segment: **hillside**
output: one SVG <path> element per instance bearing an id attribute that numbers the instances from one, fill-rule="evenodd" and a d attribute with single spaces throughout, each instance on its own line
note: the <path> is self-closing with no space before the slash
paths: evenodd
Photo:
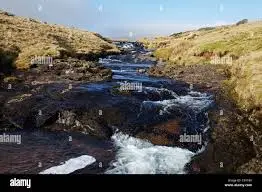
<path id="1" fill-rule="evenodd" d="M 227 62 L 223 63 L 226 70 L 228 70 L 230 76 L 229 80 L 224 83 L 232 89 L 232 95 L 239 105 L 242 108 L 246 110 L 261 110 L 262 104 L 262 24 L 261 20 L 256 22 L 246 23 L 238 25 L 233 25 L 217 27 L 210 27 L 204 28 L 194 31 L 183 32 L 174 34 L 168 37 L 160 37 L 152 40 L 146 39 L 141 40 L 148 48 L 155 49 L 154 56 L 167 62 L 167 64 L 164 71 L 166 72 L 179 65 L 188 66 L 186 65 L 204 64 L 211 65 L 213 57 L 222 58 L 228 58 L 232 59 L 231 62 Z M 262 113 L 258 113 L 260 117 Z"/>
<path id="2" fill-rule="evenodd" d="M 18 68 L 28 68 L 31 60 L 34 56 L 48 56 L 56 58 L 62 58 L 69 56 L 81 59 L 92 60 L 96 59 L 100 56 L 108 54 L 119 53 L 119 50 L 109 41 L 98 34 L 86 31 L 82 31 L 77 29 L 64 27 L 59 25 L 50 25 L 45 22 L 42 22 L 32 19 L 15 16 L 6 12 L 0 11 L 0 52 L 1 60 L 0 71 L 6 70 L 11 64 Z"/>
<path id="3" fill-rule="evenodd" d="M 215 27 L 208 27 L 197 30 L 177 33 L 167 37 L 161 37 L 153 39 L 142 39 L 141 42 L 147 47 L 153 50 L 153 55 L 160 61 L 160 65 L 157 65 L 150 69 L 149 74 L 155 76 L 165 76 L 186 82 L 190 84 L 198 90 L 205 92 L 210 92 L 214 95 L 215 103 L 214 109 L 208 113 L 211 130 L 211 140 L 206 149 L 202 154 L 198 155 L 191 161 L 190 165 L 198 165 L 204 173 L 218 173 L 222 172 L 233 173 L 261 173 L 262 168 L 261 164 L 262 144 L 262 68 L 262 22 L 260 21 L 249 23 L 243 20 L 234 25 Z M 221 168 L 221 161 L 223 165 Z"/>

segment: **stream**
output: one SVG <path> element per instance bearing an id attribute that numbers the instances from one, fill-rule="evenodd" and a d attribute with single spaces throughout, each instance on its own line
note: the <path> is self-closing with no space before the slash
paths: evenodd
<path id="1" fill-rule="evenodd" d="M 74 87 L 72 91 L 84 93 L 82 101 L 88 100 L 102 107 L 114 105 L 119 106 L 128 119 L 125 123 L 125 129 L 118 127 L 113 127 L 114 131 L 110 139 L 100 139 L 93 136 L 82 133 L 54 132 L 42 130 L 26 131 L 17 131 L 9 134 L 14 134 L 21 135 L 21 144 L 0 144 L 0 173 L 45 174 L 68 174 L 72 173 L 77 174 L 185 174 L 185 166 L 193 156 L 203 151 L 208 142 L 209 134 L 209 125 L 208 112 L 214 103 L 212 95 L 195 91 L 193 87 L 185 83 L 166 78 L 161 78 L 151 77 L 146 74 L 146 70 L 156 63 L 147 58 L 152 53 L 136 43 L 124 42 L 116 42 L 117 46 L 126 51 L 125 54 L 108 56 L 99 60 L 100 64 L 113 70 L 113 76 L 112 80 L 103 82 L 82 84 Z M 169 140 L 174 141 L 173 144 L 163 145 L 157 145 L 147 140 L 136 136 L 140 134 L 141 127 L 147 127 L 146 133 L 150 132 L 150 128 L 175 119 L 180 119 L 179 130 L 175 135 L 169 135 Z M 185 137 L 190 135 L 191 140 Z M 104 111 L 101 111 L 101 115 L 104 115 Z M 120 94 L 121 91 L 127 94 Z M 181 140 L 182 135 L 184 139 Z"/>

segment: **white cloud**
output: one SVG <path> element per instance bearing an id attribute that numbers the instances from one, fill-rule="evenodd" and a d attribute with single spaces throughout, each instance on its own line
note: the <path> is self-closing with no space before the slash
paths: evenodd
<path id="1" fill-rule="evenodd" d="M 180 21 L 180 23 L 169 20 L 162 21 L 156 20 L 143 21 L 138 19 L 135 23 L 127 21 L 123 24 L 119 18 L 119 14 L 106 9 L 105 5 L 93 0 L 0 0 L 1 9 L 12 12 L 18 15 L 35 18 L 40 20 L 69 26 L 73 26 L 84 29 L 98 32 L 103 35 L 115 38 L 130 37 L 130 32 L 132 32 L 132 38 L 140 38 L 146 36 L 161 36 L 183 31 L 197 29 L 206 26 L 216 26 L 229 24 L 223 21 L 216 21 L 210 25 L 198 23 L 192 24 Z M 224 6 L 220 3 L 219 8 L 220 12 L 224 12 Z M 161 3 L 159 6 L 159 11 L 164 11 L 164 7 Z"/>
<path id="2" fill-rule="evenodd" d="M 111 36 L 115 38 L 123 38 L 121 37 L 123 36 L 119 37 L 119 34 L 128 34 L 129 31 L 132 31 L 135 38 L 140 38 L 146 36 L 152 37 L 153 36 L 158 36 L 169 35 L 173 33 L 188 30 L 197 29 L 202 25 L 184 24 L 168 22 L 164 23 L 165 22 L 155 22 L 153 23 L 149 23 L 131 24 L 127 24 L 123 26 L 110 26 L 106 29 L 108 37 L 109 36 Z"/>
<path id="3" fill-rule="evenodd" d="M 220 26 L 224 25 L 228 25 L 231 24 L 225 21 L 217 21 L 212 25 L 215 26 Z"/>
<path id="4" fill-rule="evenodd" d="M 81 25 L 90 24 L 90 25 L 95 23 L 95 12 L 94 8 L 89 5 L 89 1 L 75 0 L 7 0 L 0 0 L 1 9 L 8 11 L 20 16 L 30 17 L 49 22 L 54 23 L 62 24 L 70 26 L 74 25 L 79 28 Z M 88 12 L 88 16 L 86 16 L 87 14 Z"/>

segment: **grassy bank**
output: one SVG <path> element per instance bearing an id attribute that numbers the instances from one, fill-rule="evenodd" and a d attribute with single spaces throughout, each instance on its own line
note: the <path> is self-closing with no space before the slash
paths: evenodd
<path id="1" fill-rule="evenodd" d="M 216 107 L 209 112 L 210 125 L 212 128 L 211 140 L 204 152 L 198 155 L 191 161 L 190 165 L 197 165 L 203 173 L 262 173 L 262 94 L 262 21 L 225 26 L 203 28 L 198 30 L 178 33 L 172 35 L 168 37 L 161 37 L 153 39 L 144 39 L 140 41 L 147 47 L 154 50 L 154 56 L 158 59 L 164 61 L 164 65 L 158 65 L 150 69 L 150 75 L 165 76 L 190 83 L 192 83 L 197 90 L 213 93 L 215 97 Z"/>
<path id="2" fill-rule="evenodd" d="M 36 56 L 48 56 L 56 58 L 63 58 L 68 56 L 88 60 L 92 60 L 102 55 L 117 53 L 119 52 L 115 45 L 111 44 L 110 41 L 95 33 L 57 25 L 50 25 L 44 22 L 37 21 L 33 19 L 15 16 L 6 12 L 0 11 L 0 57 L 1 55 L 0 64 L 0 69 L 7 69 L 6 65 L 15 67 L 20 69 L 24 69 L 29 67 L 31 59 Z"/>
<path id="3" fill-rule="evenodd" d="M 232 59 L 231 62 L 224 60 L 220 63 L 225 65 L 224 66 L 229 76 L 228 80 L 224 82 L 223 86 L 229 90 L 231 95 L 242 110 L 243 109 L 246 111 L 253 111 L 257 119 L 261 119 L 262 113 L 262 22 L 260 21 L 236 25 L 232 25 L 217 27 L 213 27 L 203 28 L 198 30 L 179 33 L 174 34 L 168 37 L 160 37 L 152 40 L 146 39 L 141 40 L 147 48 L 155 49 L 154 56 L 167 62 L 167 64 L 164 71 L 168 72 L 178 65 L 193 65 L 198 64 L 211 65 L 214 57 L 221 58 L 228 58 Z"/>

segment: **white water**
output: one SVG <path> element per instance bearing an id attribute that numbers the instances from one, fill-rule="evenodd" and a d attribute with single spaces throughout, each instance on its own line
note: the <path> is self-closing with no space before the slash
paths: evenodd
<path id="1" fill-rule="evenodd" d="M 110 167 L 106 172 L 106 174 L 185 174 L 184 166 L 190 161 L 193 156 L 204 151 L 206 143 L 196 154 L 186 149 L 175 147 L 157 146 L 150 143 L 150 142 L 139 139 L 120 133 L 116 133 L 111 137 L 117 149 L 116 159 L 112 162 Z M 182 96 L 178 96 L 174 91 L 163 88 L 147 87 L 143 87 L 143 91 L 145 94 L 158 93 L 160 97 L 162 96 L 168 96 L 169 99 L 157 101 L 144 101 L 141 106 L 141 112 L 146 109 L 149 111 L 158 107 L 162 109 L 164 113 L 172 113 L 173 110 L 182 109 L 180 110 L 187 109 L 193 110 L 195 114 L 202 112 L 204 109 L 212 104 L 212 98 L 206 94 L 192 91 L 189 90 L 188 95 Z M 114 71 L 119 73 L 118 74 L 114 74 L 113 79 L 118 80 L 125 80 L 145 82 L 156 82 L 160 80 L 147 77 L 146 75 L 142 78 L 139 76 L 126 76 L 130 74 L 122 73 L 118 69 Z M 120 67 L 121 70 L 133 67 L 135 71 L 137 67 L 148 67 L 137 64 L 132 64 L 126 63 L 120 64 L 112 62 L 114 63 L 107 63 L 106 66 L 113 67 Z"/>
<path id="2" fill-rule="evenodd" d="M 143 107 L 151 106 L 161 106 L 163 110 L 165 113 L 169 113 L 169 109 L 171 109 L 174 107 L 181 107 L 190 108 L 194 110 L 196 112 L 200 112 L 204 109 L 211 105 L 212 103 L 213 102 L 211 97 L 205 94 L 204 94 L 197 92 L 190 92 L 189 95 L 181 96 L 176 96 L 176 93 L 173 92 L 173 97 L 176 97 L 173 99 L 158 101 L 144 101 L 142 104 Z M 172 94 L 172 91 L 170 91 L 171 92 Z"/>
<path id="3" fill-rule="evenodd" d="M 112 140 L 114 141 L 115 145 L 118 149 L 116 159 L 111 165 L 111 168 L 106 171 L 107 174 L 184 174 L 186 173 L 184 169 L 185 165 L 189 162 L 194 155 L 201 153 L 205 150 L 206 143 L 202 147 L 196 154 L 186 149 L 176 147 L 156 146 L 147 141 L 139 139 L 120 133 L 117 133 L 112 136 Z M 146 90 L 152 90 L 159 91 L 159 93 L 167 91 L 174 97 L 174 99 L 159 101 L 144 101 L 142 106 L 147 107 L 158 105 L 163 107 L 164 111 L 168 113 L 168 110 L 174 106 L 179 106 L 183 105 L 184 107 L 193 109 L 195 112 L 199 112 L 212 103 L 212 98 L 206 94 L 190 91 L 189 95 L 183 96 L 179 96 L 174 92 L 164 89 L 155 89 L 147 86 Z"/>
<path id="4" fill-rule="evenodd" d="M 134 47 L 135 46 L 131 43 L 125 43 L 122 47 L 122 48 L 127 49 L 133 49 Z"/>
<path id="5" fill-rule="evenodd" d="M 65 162 L 64 164 L 57 166 L 52 167 L 39 173 L 40 174 L 69 174 L 75 171 L 83 168 L 89 165 L 90 165 L 96 161 L 96 160 L 94 157 L 86 155 L 84 155 L 79 157 L 71 159 Z"/>
<path id="6" fill-rule="evenodd" d="M 184 167 L 190 160 L 195 154 L 187 149 L 183 149 L 176 147 L 156 146 L 146 141 L 140 139 L 134 138 L 121 133 L 117 133 L 112 136 L 112 139 L 118 149 L 116 160 L 112 164 L 110 169 L 106 171 L 106 174 L 185 174 Z"/>

